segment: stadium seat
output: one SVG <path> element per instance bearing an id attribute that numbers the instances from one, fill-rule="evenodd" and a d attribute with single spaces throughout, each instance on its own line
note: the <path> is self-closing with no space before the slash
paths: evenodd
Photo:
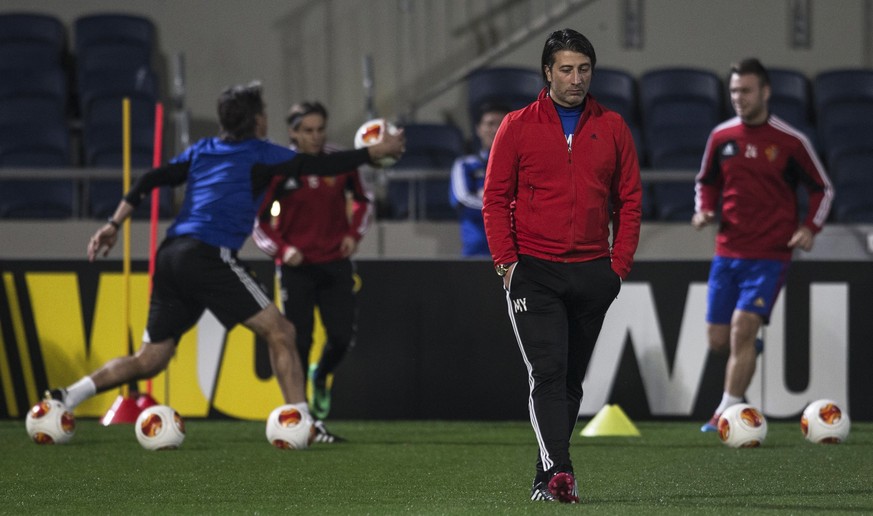
<path id="1" fill-rule="evenodd" d="M 838 160 L 841 154 L 856 152 L 860 150 L 873 148 L 873 144 L 868 135 L 873 133 L 873 69 L 843 69 L 820 73 L 814 79 L 814 93 L 820 144 L 827 162 L 830 163 Z"/>
<path id="2" fill-rule="evenodd" d="M 87 204 L 87 216 L 103 221 L 114 213 L 123 194 L 123 184 L 121 180 L 92 180 L 86 182 L 86 192 L 84 196 Z M 172 218 L 174 214 L 173 191 L 172 187 L 161 187 L 159 197 L 159 218 L 164 219 Z M 132 213 L 132 218 L 141 220 L 150 218 L 151 208 L 151 195 L 145 198 L 140 206 Z"/>
<path id="3" fill-rule="evenodd" d="M 593 95 L 596 100 L 608 108 L 619 113 L 631 127 L 639 124 L 638 109 L 638 98 L 635 78 L 629 73 L 623 70 L 597 67 L 592 78 L 589 92 Z"/>
<path id="4" fill-rule="evenodd" d="M 74 34 L 76 61 L 76 75 L 80 88 L 84 90 L 86 84 L 93 85 L 96 81 L 90 76 L 96 72 L 112 72 L 126 76 L 137 70 L 145 70 L 150 74 L 152 69 L 152 58 L 155 46 L 155 27 L 151 19 L 139 16 L 107 13 L 84 16 L 74 20 Z"/>
<path id="5" fill-rule="evenodd" d="M 467 76 L 468 107 L 471 123 L 474 124 L 481 114 L 481 107 L 485 104 L 492 103 L 505 106 L 511 110 L 520 109 L 535 100 L 544 86 L 542 75 L 536 68 L 506 67 L 476 69 Z"/>
<path id="6" fill-rule="evenodd" d="M 82 56 L 95 47 L 108 46 L 135 46 L 153 49 L 155 45 L 155 26 L 150 19 L 140 16 L 121 14 L 103 13 L 83 16 L 75 20 L 74 25 L 75 49 L 76 54 Z"/>
<path id="7" fill-rule="evenodd" d="M 67 97 L 65 75 L 59 67 L 10 70 L 0 73 L 0 166 L 54 166 L 61 167 L 70 165 L 70 144 L 65 112 Z"/>
<path id="8" fill-rule="evenodd" d="M 68 130 L 62 116 L 54 119 L 24 119 L 16 124 L 8 124 L 0 125 L 0 167 L 70 167 L 70 143 Z M 0 110 L 4 109 L 0 103 Z"/>
<path id="9" fill-rule="evenodd" d="M 76 184 L 73 180 L 57 179 L 14 179 L 2 180 L 2 171 L 0 171 L 0 218 L 39 219 L 57 219 L 75 217 L 77 202 Z M 34 170 L 34 177 L 38 176 L 38 171 Z"/>
<path id="10" fill-rule="evenodd" d="M 394 170 L 411 174 L 421 174 L 425 177 L 389 181 L 387 188 L 387 198 L 389 205 L 389 217 L 396 219 L 401 219 L 421 217 L 431 220 L 454 220 L 457 216 L 456 210 L 450 205 L 448 194 L 451 168 L 456 158 L 464 154 L 465 148 L 463 134 L 456 126 L 447 124 L 422 123 L 405 125 L 406 150 L 403 156 L 394 166 Z M 415 203 L 414 211 L 409 202 Z"/>
<path id="11" fill-rule="evenodd" d="M 626 71 L 612 68 L 596 68 L 591 83 L 590 92 L 596 100 L 608 108 L 619 113 L 624 119 L 631 131 L 641 166 L 646 165 L 646 155 L 639 117 L 639 105 L 636 82 L 635 78 Z"/>
<path id="12" fill-rule="evenodd" d="M 873 203 L 870 198 L 873 194 L 873 149 L 840 155 L 831 167 L 830 175 L 834 184 L 835 192 L 834 204 L 832 208 L 834 221 L 845 223 L 873 223 Z"/>
<path id="13" fill-rule="evenodd" d="M 649 165 L 654 169 L 699 170 L 709 132 L 725 118 L 722 82 L 713 72 L 689 68 L 662 68 L 645 73 L 640 79 L 640 98 L 643 133 Z M 693 213 L 694 205 L 693 181 L 689 178 L 689 182 L 654 182 L 651 187 L 653 209 L 657 220 L 688 221 Z"/>
<path id="14" fill-rule="evenodd" d="M 769 68 L 768 73 L 771 83 L 771 95 L 768 105 L 769 111 L 785 121 L 804 134 L 818 149 L 818 139 L 812 119 L 813 108 L 812 103 L 812 95 L 809 80 L 801 71 L 782 68 Z"/>
<path id="15" fill-rule="evenodd" d="M 812 105 L 809 79 L 802 72 L 795 70 L 780 68 L 769 68 L 768 73 L 771 83 L 771 95 L 769 101 L 769 110 L 790 124 L 798 128 L 811 126 Z"/>
<path id="16" fill-rule="evenodd" d="M 58 67 L 63 65 L 67 44 L 66 30 L 62 22 L 54 16 L 36 13 L 23 13 L 0 13 L 0 68 L 51 68 Z"/>
<path id="17" fill-rule="evenodd" d="M 80 80 L 84 80 L 90 73 L 109 71 L 126 73 L 140 69 L 151 70 L 151 49 L 139 46 L 104 46 L 94 47 L 77 59 L 77 67 Z"/>
<path id="18" fill-rule="evenodd" d="M 94 72 L 88 75 L 86 83 L 82 85 L 81 98 L 81 108 L 83 120 L 84 159 L 87 166 L 121 166 L 123 98 L 130 99 L 132 157 L 133 167 L 149 167 L 152 162 L 152 156 L 155 107 L 157 99 L 157 86 L 154 74 L 147 70 L 142 69 L 125 74 L 108 71 Z"/>
<path id="19" fill-rule="evenodd" d="M 66 77 L 60 66 L 51 68 L 13 69 L 4 69 L 0 75 L 0 100 L 38 97 L 55 99 L 61 107 L 66 105 L 68 91 Z"/>
<path id="20" fill-rule="evenodd" d="M 0 70 L 0 218 L 69 218 L 77 213 L 77 181 L 73 179 L 41 178 L 37 169 L 46 167 L 65 168 L 71 166 L 71 148 L 66 116 L 67 94 L 66 76 L 57 62 L 50 65 Z M 32 178 L 5 177 L 4 172 L 8 168 L 23 169 L 33 169 Z"/>
<path id="21" fill-rule="evenodd" d="M 653 168 L 698 167 L 709 132 L 724 118 L 721 81 L 714 73 L 703 70 L 684 68 L 664 68 L 645 73 L 640 80 L 640 96 L 643 132 L 650 164 Z"/>

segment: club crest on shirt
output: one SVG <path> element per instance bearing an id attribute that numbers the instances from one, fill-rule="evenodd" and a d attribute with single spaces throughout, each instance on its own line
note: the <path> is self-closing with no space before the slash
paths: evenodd
<path id="1" fill-rule="evenodd" d="M 770 162 L 774 162 L 778 156 L 779 152 L 778 148 L 775 144 L 767 147 L 764 152 L 767 158 Z"/>

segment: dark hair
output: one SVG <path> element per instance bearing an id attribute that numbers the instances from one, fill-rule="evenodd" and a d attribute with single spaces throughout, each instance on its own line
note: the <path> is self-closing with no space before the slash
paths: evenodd
<path id="1" fill-rule="evenodd" d="M 476 113 L 477 115 L 475 123 L 479 124 L 486 113 L 500 112 L 506 114 L 511 111 L 507 105 L 500 103 L 487 101 L 489 102 L 484 102 L 478 106 Z"/>
<path id="2" fill-rule="evenodd" d="M 545 71 L 546 67 L 550 68 L 554 63 L 555 59 L 555 55 L 558 51 L 567 50 L 583 54 L 589 58 L 591 62 L 591 67 L 593 71 L 596 65 L 596 54 L 592 44 L 585 36 L 578 32 L 568 28 L 552 32 L 547 39 L 544 46 L 542 56 L 541 71 L 545 83 L 548 84 L 548 80 Z"/>
<path id="3" fill-rule="evenodd" d="M 328 117 L 326 108 L 318 101 L 309 102 L 305 101 L 292 106 L 289 110 L 286 120 L 288 126 L 295 130 L 298 128 L 303 117 L 310 114 L 320 114 L 326 121 Z"/>
<path id="4" fill-rule="evenodd" d="M 770 79 L 767 70 L 757 58 L 746 58 L 739 62 L 731 65 L 731 74 L 743 75 L 752 74 L 758 77 L 761 86 L 770 86 Z"/>
<path id="5" fill-rule="evenodd" d="M 254 81 L 246 85 L 238 85 L 229 87 L 220 94 L 217 104 L 219 120 L 221 127 L 221 139 L 229 141 L 239 141 L 256 137 L 256 116 L 264 113 L 264 103 L 262 97 L 262 89 L 260 81 Z"/>

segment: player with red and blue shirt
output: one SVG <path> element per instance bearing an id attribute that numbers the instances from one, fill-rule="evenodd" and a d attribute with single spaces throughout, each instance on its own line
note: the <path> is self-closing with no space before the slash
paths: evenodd
<path id="1" fill-rule="evenodd" d="M 714 257 L 709 276 L 707 317 L 709 346 L 715 353 L 729 352 L 722 399 L 711 420 L 701 427 L 701 431 L 716 431 L 719 415 L 729 406 L 742 402 L 755 370 L 757 356 L 764 343 L 757 337 L 761 326 L 768 324 L 771 312 L 784 282 L 794 249 L 812 250 L 815 235 L 820 232 L 828 216 L 833 198 L 833 188 L 808 138 L 769 111 L 767 105 L 771 89 L 766 70 L 757 59 L 750 58 L 732 67 L 730 79 L 730 96 L 737 116 L 717 126 L 709 136 L 696 184 L 695 211 L 691 225 L 699 229 L 715 221 L 720 201 L 720 218 Z M 808 193 L 808 211 L 803 220 L 799 221 L 797 189 L 802 186 Z"/>

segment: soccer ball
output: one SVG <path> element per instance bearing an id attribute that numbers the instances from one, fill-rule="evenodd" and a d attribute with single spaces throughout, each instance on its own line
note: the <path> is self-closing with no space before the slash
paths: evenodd
<path id="1" fill-rule="evenodd" d="M 756 408 L 748 404 L 741 403 L 728 407 L 721 415 L 718 422 L 718 433 L 721 440 L 725 445 L 735 448 L 749 448 L 761 446 L 767 435 L 767 421 L 761 412 Z"/>
<path id="2" fill-rule="evenodd" d="M 398 134 L 398 128 L 383 118 L 378 118 L 366 122 L 360 126 L 355 135 L 354 145 L 356 149 L 367 147 L 380 143 L 386 130 L 391 134 Z M 391 156 L 386 156 L 379 159 L 375 162 L 378 167 L 389 167 L 395 164 L 397 160 Z"/>
<path id="3" fill-rule="evenodd" d="M 801 418 L 801 429 L 805 439 L 813 443 L 832 444 L 837 444 L 845 441 L 849 435 L 851 423 L 848 414 L 834 400 L 822 399 L 810 403 L 804 411 Z"/>
<path id="4" fill-rule="evenodd" d="M 68 442 L 75 433 L 75 418 L 62 402 L 53 399 L 41 401 L 31 408 L 26 417 L 26 429 L 28 434 L 36 444 L 62 444 Z"/>
<path id="5" fill-rule="evenodd" d="M 311 417 L 302 413 L 292 405 L 283 405 L 273 410 L 266 421 L 266 437 L 269 442 L 280 449 L 299 450 L 307 448 L 314 440 L 316 433 Z"/>
<path id="6" fill-rule="evenodd" d="M 166 405 L 153 405 L 142 411 L 135 422 L 135 431 L 136 437 L 141 446 L 148 450 L 162 450 L 175 449 L 181 446 L 185 438 L 185 424 L 181 416 L 172 408 Z"/>

